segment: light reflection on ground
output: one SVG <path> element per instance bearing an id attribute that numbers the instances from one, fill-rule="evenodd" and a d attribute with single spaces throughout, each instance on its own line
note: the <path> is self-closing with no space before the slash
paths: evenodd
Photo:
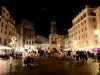
<path id="1" fill-rule="evenodd" d="M 13 63 L 11 67 L 9 64 L 9 60 L 4 59 L 6 60 L 4 60 L 0 59 L 0 74 L 8 73 L 10 71 L 14 71 L 15 67 L 15 65 Z M 13 69 L 14 70 L 11 69 L 12 67 Z"/>

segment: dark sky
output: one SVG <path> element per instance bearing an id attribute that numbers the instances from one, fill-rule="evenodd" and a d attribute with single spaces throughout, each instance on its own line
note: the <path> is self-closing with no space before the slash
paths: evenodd
<path id="1" fill-rule="evenodd" d="M 43 36 L 48 36 L 50 33 L 50 23 L 52 18 L 55 18 L 57 25 L 56 23 L 57 27 L 57 33 L 60 34 L 66 34 L 68 29 L 72 26 L 72 20 L 84 7 L 85 9 L 85 5 L 89 5 L 94 6 L 100 5 L 100 1 L 98 0 L 0 0 L 0 3 L 6 7 L 10 12 L 13 17 L 15 18 L 16 22 L 16 23 L 20 23 L 18 22 L 23 18 L 27 19 L 28 20 L 33 23 L 34 23 L 35 27 L 36 34 L 45 35 Z"/>

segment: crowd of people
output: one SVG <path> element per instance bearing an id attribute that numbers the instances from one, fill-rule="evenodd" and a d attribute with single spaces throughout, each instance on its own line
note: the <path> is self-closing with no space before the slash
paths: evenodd
<path id="1" fill-rule="evenodd" d="M 87 63 L 88 60 L 89 62 L 89 59 L 94 59 L 94 61 L 100 61 L 100 51 L 98 50 L 99 51 L 90 52 L 92 51 L 80 50 L 75 51 L 71 50 L 68 50 L 67 53 L 68 56 L 73 57 L 71 58 L 77 61 L 77 62 L 81 61 Z"/>
<path id="2" fill-rule="evenodd" d="M 9 59 L 9 63 L 11 66 L 14 59 L 15 61 L 15 65 L 18 65 L 19 59 L 20 58 L 24 59 L 23 60 L 22 64 L 24 65 L 22 66 L 33 65 L 33 61 L 34 63 L 35 59 L 40 58 L 40 59 L 49 58 L 53 57 L 53 58 L 57 57 L 55 58 L 63 58 L 68 56 L 77 61 L 77 62 L 80 61 L 87 63 L 87 61 L 91 58 L 95 59 L 96 62 L 98 60 L 100 63 L 100 51 L 96 51 L 91 53 L 90 51 L 82 50 L 76 50 L 78 51 L 72 50 L 72 49 L 65 52 L 62 50 L 56 50 L 55 48 L 51 50 L 47 49 L 49 50 L 44 49 L 46 50 L 42 50 L 41 48 L 38 48 L 37 51 L 33 50 L 30 51 L 27 49 L 26 48 L 22 54 L 22 57 L 19 51 L 18 50 L 14 51 L 14 50 L 7 51 L 5 50 L 4 54 L 3 54 L 6 59 Z"/>
<path id="3" fill-rule="evenodd" d="M 61 50 L 60 52 L 55 49 L 54 49 L 50 51 L 51 50 L 45 50 L 47 49 L 43 50 L 40 48 L 38 48 L 38 51 L 34 51 L 33 49 L 30 53 L 26 48 L 23 54 L 24 62 L 24 66 L 31 65 L 33 65 L 34 60 L 37 58 L 42 58 L 40 59 L 49 58 L 54 57 L 52 58 L 57 57 L 57 58 L 64 57 L 65 56 L 63 52 Z"/>
<path id="4" fill-rule="evenodd" d="M 59 57 L 63 57 L 66 55 L 62 52 L 64 51 L 59 50 L 61 51 L 57 51 L 55 48 L 51 50 L 45 50 L 47 49 L 42 50 L 41 48 L 37 48 L 37 52 L 36 50 L 32 50 L 30 51 L 29 49 L 25 49 L 22 54 L 18 51 L 20 50 L 5 50 L 2 54 L 2 58 L 4 59 L 8 59 L 9 60 L 9 64 L 12 65 L 13 60 L 15 60 L 15 65 L 18 65 L 19 60 L 21 57 L 22 61 L 23 66 L 32 65 L 34 64 L 32 63 L 36 60 L 34 59 L 40 58 L 41 59 L 54 57 L 61 58 Z"/>

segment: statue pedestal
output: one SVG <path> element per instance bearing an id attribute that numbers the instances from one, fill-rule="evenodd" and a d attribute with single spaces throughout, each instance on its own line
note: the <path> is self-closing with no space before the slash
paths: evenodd
<path id="1" fill-rule="evenodd" d="M 53 48 L 56 48 L 58 52 L 59 48 L 59 46 L 55 45 L 50 45 L 49 48 L 51 50 L 53 50 Z"/>
<path id="2" fill-rule="evenodd" d="M 51 33 L 49 36 L 49 42 L 50 44 L 49 49 L 52 50 L 54 49 L 52 48 L 57 48 L 55 49 L 59 50 L 58 41 L 58 34 L 54 33 Z"/>

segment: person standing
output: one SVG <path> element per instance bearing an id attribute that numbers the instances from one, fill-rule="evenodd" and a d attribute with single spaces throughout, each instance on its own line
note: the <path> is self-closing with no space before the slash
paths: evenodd
<path id="1" fill-rule="evenodd" d="M 77 50 L 76 53 L 76 59 L 78 63 L 79 60 L 79 50 Z"/>
<path id="2" fill-rule="evenodd" d="M 15 52 L 15 65 L 18 65 L 18 61 L 20 54 L 18 50 L 16 51 Z"/>
<path id="3" fill-rule="evenodd" d="M 14 51 L 12 49 L 9 54 L 10 65 L 12 65 L 13 60 L 14 56 Z"/>
<path id="4" fill-rule="evenodd" d="M 24 65 L 27 66 L 28 60 L 27 61 L 29 54 L 29 53 L 27 49 L 26 48 L 23 54 L 24 64 L 23 63 L 23 67 Z"/>
<path id="5" fill-rule="evenodd" d="M 94 51 L 94 57 L 96 63 L 97 60 L 97 51 Z"/>
<path id="6" fill-rule="evenodd" d="M 71 55 L 75 60 L 76 56 L 76 51 L 72 51 L 71 54 Z"/>

